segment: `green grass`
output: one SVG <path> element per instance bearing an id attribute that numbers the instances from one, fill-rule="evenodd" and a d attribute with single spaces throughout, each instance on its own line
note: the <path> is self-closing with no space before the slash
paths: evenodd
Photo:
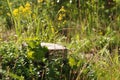
<path id="1" fill-rule="evenodd" d="M 99 0 L 97 1 L 93 1 L 89 0 L 85 1 L 79 0 L 81 4 L 80 5 L 80 9 L 78 9 L 77 4 L 74 0 L 72 4 L 69 3 L 69 0 L 67 0 L 64 2 L 61 1 L 58 3 L 53 0 L 49 1 L 50 0 L 46 0 L 40 3 L 30 0 L 24 1 L 26 0 L 7 0 L 5 1 L 0 1 L 0 12 L 1 16 L 0 17 L 0 52 L 3 58 L 2 61 L 3 71 L 9 72 L 7 74 L 3 72 L 1 73 L 4 74 L 3 78 L 10 77 L 10 79 L 15 79 L 22 78 L 19 80 L 28 80 L 30 79 L 35 80 L 39 80 L 39 69 L 42 73 L 40 75 L 42 80 L 62 80 L 60 79 L 67 80 L 120 80 L 120 71 L 119 73 L 120 65 L 119 55 L 120 53 L 120 37 L 119 39 L 120 32 L 120 28 L 119 1 L 115 0 L 115 2 L 107 2 Z M 57 58 L 49 62 L 49 61 L 43 58 L 43 63 L 45 63 L 44 69 L 39 63 L 34 63 L 34 60 L 26 58 L 28 52 L 36 53 L 40 53 L 43 49 L 38 50 L 39 47 L 35 44 L 42 42 L 60 43 L 68 48 L 67 59 L 64 63 L 62 58 Z M 29 46 L 25 46 L 22 44 L 27 42 L 27 40 L 31 40 L 37 43 L 33 44 L 31 41 L 27 43 Z M 30 47 L 28 43 L 30 43 L 34 48 Z M 12 65 L 9 64 L 12 63 Z"/>

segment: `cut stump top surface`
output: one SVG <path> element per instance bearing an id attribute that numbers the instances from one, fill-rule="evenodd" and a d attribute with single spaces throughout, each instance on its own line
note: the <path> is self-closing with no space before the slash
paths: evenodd
<path id="1" fill-rule="evenodd" d="M 63 46 L 59 44 L 51 43 L 47 43 L 43 42 L 42 41 L 41 46 L 45 46 L 46 47 L 50 50 L 66 50 L 66 47 Z"/>

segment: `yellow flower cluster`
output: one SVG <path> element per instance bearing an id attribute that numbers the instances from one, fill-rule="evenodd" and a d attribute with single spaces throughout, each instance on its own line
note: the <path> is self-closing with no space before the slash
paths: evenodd
<path id="1" fill-rule="evenodd" d="M 65 13 L 63 14 L 60 13 L 58 17 L 58 21 L 59 19 L 60 21 L 64 19 L 62 18 L 65 18 L 66 14 Z"/>
<path id="2" fill-rule="evenodd" d="M 27 2 L 24 7 L 22 6 L 20 6 L 20 7 L 13 10 L 13 16 L 18 17 L 20 15 L 24 16 L 24 17 L 32 13 L 31 9 L 31 5 Z"/>
<path id="3" fill-rule="evenodd" d="M 66 11 L 64 7 L 63 5 L 59 11 L 63 12 L 67 12 Z"/>
<path id="4" fill-rule="evenodd" d="M 19 10 L 18 9 L 14 9 L 13 11 L 13 15 L 16 16 L 18 16 L 19 12 Z"/>
<path id="5" fill-rule="evenodd" d="M 58 19 L 59 21 L 63 20 L 66 16 L 66 11 L 63 5 L 59 11 L 58 10 L 59 15 L 58 13 Z"/>

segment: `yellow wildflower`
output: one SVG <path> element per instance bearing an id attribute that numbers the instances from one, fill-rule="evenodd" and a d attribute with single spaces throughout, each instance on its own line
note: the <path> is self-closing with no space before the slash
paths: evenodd
<path id="1" fill-rule="evenodd" d="M 24 9 L 24 7 L 22 6 L 21 7 L 20 5 L 19 10 L 21 13 Z"/>
<path id="2" fill-rule="evenodd" d="M 30 11 L 32 9 L 29 7 L 25 7 L 26 12 L 27 11 Z"/>
<path id="3" fill-rule="evenodd" d="M 27 16 L 27 14 L 31 14 L 31 7 L 29 3 L 27 2 L 24 9 L 23 10 L 23 14 L 24 12 Z"/>
<path id="4" fill-rule="evenodd" d="M 13 11 L 13 15 L 16 16 L 18 16 L 19 12 L 19 10 L 18 9 L 14 9 Z"/>
<path id="5" fill-rule="evenodd" d="M 66 13 L 66 9 L 65 11 L 64 6 L 62 6 L 60 10 L 58 12 L 59 14 L 58 19 L 59 21 L 63 20 L 64 17 L 65 19 Z"/>
<path id="6" fill-rule="evenodd" d="M 27 56 L 29 58 L 33 59 L 34 57 L 33 56 L 34 52 L 32 51 L 28 51 Z"/>
<path id="7" fill-rule="evenodd" d="M 63 18 L 62 14 L 59 14 L 58 19 L 58 20 L 62 20 Z"/>
<path id="8" fill-rule="evenodd" d="M 25 13 L 26 11 L 25 7 L 24 9 L 23 7 L 22 13 Z"/>
<path id="9" fill-rule="evenodd" d="M 64 7 L 63 5 L 60 10 L 62 12 L 66 12 L 65 8 Z"/>
<path id="10" fill-rule="evenodd" d="M 22 14 L 24 14 L 24 16 L 25 16 L 32 13 L 31 10 L 31 8 L 29 7 L 25 7 L 24 9 L 23 7 Z"/>
<path id="11" fill-rule="evenodd" d="M 25 7 L 21 6 L 20 7 L 13 10 L 13 14 L 15 17 L 19 15 L 23 15 L 24 17 L 27 16 L 32 13 L 31 8 L 30 2 L 29 4 L 28 1 L 25 5 Z"/>
<path id="12" fill-rule="evenodd" d="M 30 7 L 31 6 L 30 3 L 27 2 L 25 6 L 26 7 Z"/>

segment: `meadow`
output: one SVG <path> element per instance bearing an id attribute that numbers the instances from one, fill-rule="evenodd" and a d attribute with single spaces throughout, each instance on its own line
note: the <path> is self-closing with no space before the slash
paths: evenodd
<path id="1" fill-rule="evenodd" d="M 120 0 L 0 0 L 0 79 L 3 80 L 120 80 L 120 22 Z M 58 57 L 53 59 L 49 60 L 46 56 L 48 49 L 40 45 L 41 42 L 45 42 L 54 43 L 60 44 L 64 46 L 68 49 L 67 53 L 67 58 Z"/>

